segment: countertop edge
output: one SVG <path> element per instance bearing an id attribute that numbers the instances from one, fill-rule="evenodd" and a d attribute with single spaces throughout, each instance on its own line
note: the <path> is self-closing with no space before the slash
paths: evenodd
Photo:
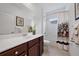
<path id="1" fill-rule="evenodd" d="M 0 47 L 0 53 L 2 53 L 10 49 L 15 48 L 17 46 L 21 45 L 22 44 L 31 40 L 33 40 L 34 39 L 44 35 L 43 34 L 36 34 L 36 35 L 32 35 L 32 37 L 31 38 L 24 38 L 24 39 L 30 39 L 25 41 L 21 43 L 23 43 L 16 44 L 12 46 L 8 46 L 8 48 L 5 47 L 4 48 Z M 6 41 L 7 39 L 5 39 Z M 7 43 L 6 44 L 7 44 Z M 0 45 L 1 46 L 1 45 Z M 7 45 L 6 46 L 7 46 Z"/>

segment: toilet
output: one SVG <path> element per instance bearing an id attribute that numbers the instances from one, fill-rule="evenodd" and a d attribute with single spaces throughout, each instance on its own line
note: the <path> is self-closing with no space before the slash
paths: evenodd
<path id="1" fill-rule="evenodd" d="M 47 46 L 47 48 L 50 42 L 49 40 L 44 40 L 44 46 Z"/>

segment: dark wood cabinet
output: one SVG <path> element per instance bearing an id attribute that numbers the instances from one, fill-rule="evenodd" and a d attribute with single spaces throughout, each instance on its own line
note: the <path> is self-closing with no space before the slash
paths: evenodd
<path id="1" fill-rule="evenodd" d="M 37 39 L 34 39 L 28 42 L 28 56 L 39 56 L 39 38 L 35 38 Z"/>
<path id="2" fill-rule="evenodd" d="M 28 51 L 28 55 L 31 56 L 41 56 L 43 53 L 43 46 L 44 48 L 43 44 L 44 46 L 43 40 L 43 36 L 42 36 L 40 37 L 39 37 L 33 40 L 28 42 L 28 47 L 29 47 Z"/>
<path id="3" fill-rule="evenodd" d="M 36 44 L 33 46 L 28 50 L 29 54 L 27 55 L 32 56 L 39 56 L 39 44 Z"/>
<path id="4" fill-rule="evenodd" d="M 29 41 L 25 43 L 24 43 L 12 48 L 1 53 L 0 52 L 0 56 L 26 56 L 24 55 L 31 56 L 38 56 L 42 55 L 43 51 L 43 36 L 36 38 Z"/>

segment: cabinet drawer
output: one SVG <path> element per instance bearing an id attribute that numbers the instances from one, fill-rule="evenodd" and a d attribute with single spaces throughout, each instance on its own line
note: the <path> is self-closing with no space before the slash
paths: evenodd
<path id="1" fill-rule="evenodd" d="M 28 42 L 28 48 L 32 47 L 33 45 L 39 42 L 39 38 L 35 38 L 37 39 L 34 39 Z"/>
<path id="2" fill-rule="evenodd" d="M 0 52 L 0 56 L 15 56 L 15 53 L 14 55 L 13 50 L 8 50 L 6 51 L 5 51 L 1 53 Z"/>
<path id="3" fill-rule="evenodd" d="M 22 54 L 24 52 L 26 52 L 26 44 L 24 44 L 26 43 L 22 44 L 13 48 L 6 51 L 0 54 L 2 56 L 18 56 Z"/>
<path id="4" fill-rule="evenodd" d="M 24 52 L 26 52 L 26 44 L 21 44 L 23 45 L 20 45 L 13 49 L 13 54 L 17 56 L 23 53 Z"/>

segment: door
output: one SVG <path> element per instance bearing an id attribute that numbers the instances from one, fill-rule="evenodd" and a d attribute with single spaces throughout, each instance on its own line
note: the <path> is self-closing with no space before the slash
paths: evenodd
<path id="1" fill-rule="evenodd" d="M 56 17 L 50 17 L 46 19 L 46 24 L 45 35 L 45 39 L 50 41 L 50 42 L 58 40 L 57 39 L 57 22 L 58 18 Z"/>

